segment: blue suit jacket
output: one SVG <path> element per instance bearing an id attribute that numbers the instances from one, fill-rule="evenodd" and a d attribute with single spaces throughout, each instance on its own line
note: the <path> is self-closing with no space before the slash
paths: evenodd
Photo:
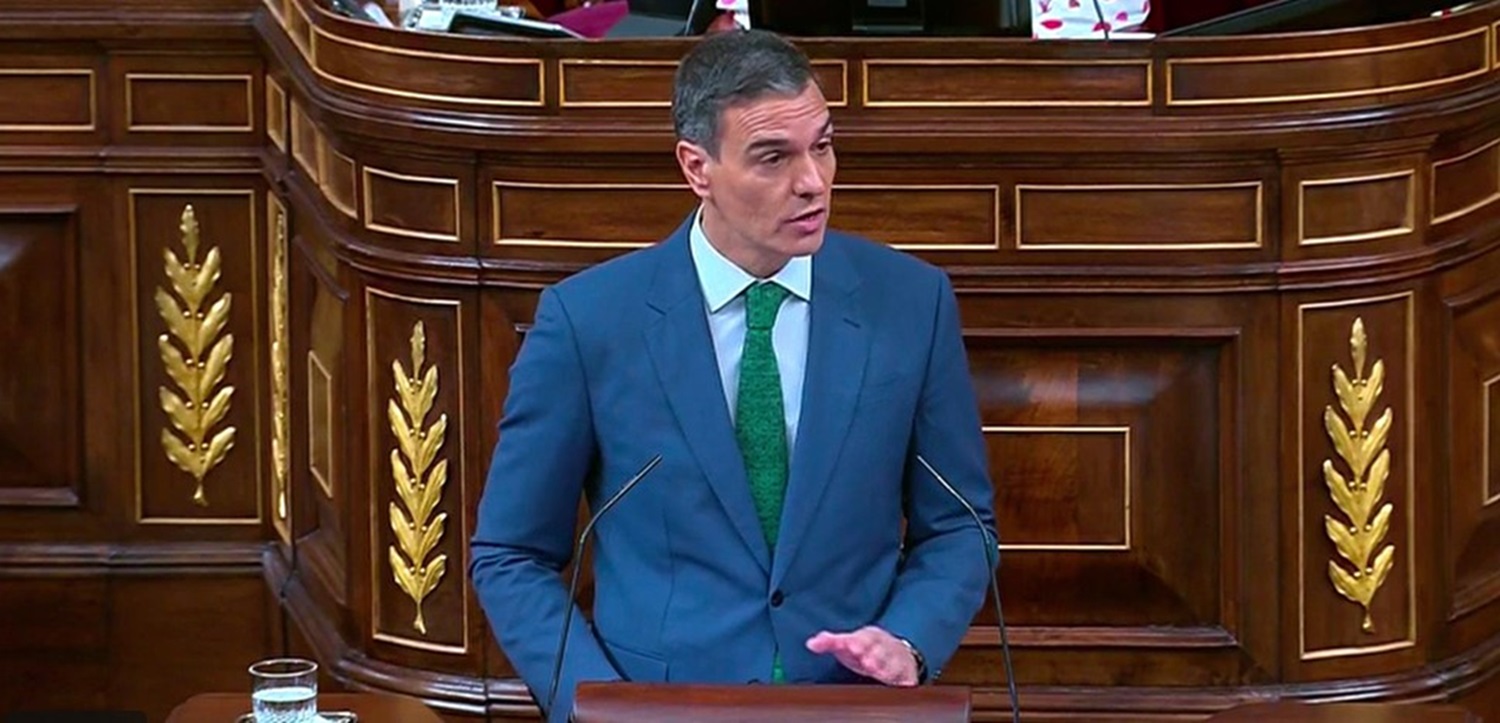
<path id="1" fill-rule="evenodd" d="M 953 290 L 942 270 L 875 243 L 830 231 L 813 264 L 810 334 L 802 412 L 775 555 L 760 530 L 723 393 L 685 223 L 667 241 L 589 269 L 543 292 L 530 330 L 511 370 L 503 419 L 472 542 L 471 578 L 502 649 L 538 700 L 545 702 L 565 611 L 575 616 L 552 721 L 565 721 L 579 680 L 610 680 L 741 683 L 768 679 L 777 649 L 789 682 L 851 682 L 856 678 L 831 657 L 808 653 L 803 642 L 819 630 L 848 631 L 873 623 L 912 642 L 936 671 L 954 652 L 988 589 L 988 562 L 972 517 L 914 462 L 919 452 L 965 495 L 993 529 L 992 491 Z M 571 559 L 581 493 L 594 509 L 658 453 L 663 462 L 598 523 L 595 533 L 593 626 L 569 603 L 559 573 Z"/>

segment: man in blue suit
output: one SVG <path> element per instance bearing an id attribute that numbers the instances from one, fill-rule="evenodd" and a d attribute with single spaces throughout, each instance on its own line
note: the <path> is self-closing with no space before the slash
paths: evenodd
<path id="1" fill-rule="evenodd" d="M 664 242 L 594 267 L 542 292 L 532 327 L 513 366 L 497 445 L 472 542 L 472 579 L 500 645 L 536 698 L 548 700 L 557 643 L 566 619 L 573 627 L 550 720 L 567 720 L 577 682 L 599 680 L 744 683 L 872 682 L 902 686 L 929 680 L 954 652 L 985 596 L 989 564 L 970 515 L 917 461 L 918 455 L 942 473 L 993 527 L 992 488 L 953 290 L 943 271 L 880 244 L 825 230 L 835 167 L 831 116 L 805 56 L 770 33 L 730 31 L 700 41 L 680 64 L 674 96 L 677 160 L 701 206 Z M 595 539 L 593 624 L 569 601 L 559 573 L 570 562 L 580 494 L 596 509 L 657 454 L 662 462 L 597 523 Z"/>

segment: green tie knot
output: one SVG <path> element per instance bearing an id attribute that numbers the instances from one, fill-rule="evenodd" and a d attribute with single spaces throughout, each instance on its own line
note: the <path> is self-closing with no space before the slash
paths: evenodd
<path id="1" fill-rule="evenodd" d="M 759 282 L 749 287 L 746 292 L 747 306 L 746 318 L 748 328 L 754 330 L 768 330 L 773 328 L 780 306 L 790 292 L 779 284 L 772 282 Z"/>

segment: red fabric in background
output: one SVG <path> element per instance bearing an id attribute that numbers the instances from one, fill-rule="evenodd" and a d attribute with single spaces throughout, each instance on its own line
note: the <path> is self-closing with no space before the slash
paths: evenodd
<path id="1" fill-rule="evenodd" d="M 550 16 L 548 20 L 571 30 L 586 38 L 603 38 L 610 29 L 628 14 L 628 0 L 606 0 L 586 6 L 581 6 Z"/>
<path id="2" fill-rule="evenodd" d="M 1224 15 L 1257 5 L 1263 4 L 1271 0 L 1153 0 L 1151 13 L 1146 22 L 1146 29 L 1155 32 L 1162 32 Z"/>

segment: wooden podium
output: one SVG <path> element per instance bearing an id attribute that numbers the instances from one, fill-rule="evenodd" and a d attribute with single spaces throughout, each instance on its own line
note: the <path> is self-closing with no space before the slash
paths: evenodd
<path id="1" fill-rule="evenodd" d="M 812 723 L 832 720 L 849 721 L 880 721 L 884 723 L 967 723 L 970 718 L 971 690 L 964 686 L 924 686 L 912 688 L 894 688 L 870 685 L 689 685 L 608 682 L 585 682 L 578 685 L 573 714 L 574 723 L 661 723 L 665 721 L 765 723 Z"/>

